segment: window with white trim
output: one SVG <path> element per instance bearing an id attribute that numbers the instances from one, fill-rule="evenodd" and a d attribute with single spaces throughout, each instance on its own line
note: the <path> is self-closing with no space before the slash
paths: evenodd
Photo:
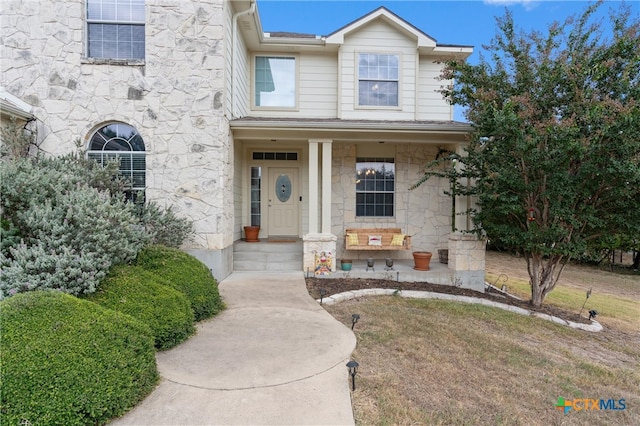
<path id="1" fill-rule="evenodd" d="M 87 54 L 88 58 L 107 59 L 145 59 L 145 0 L 87 0 Z"/>
<path id="2" fill-rule="evenodd" d="M 293 108 L 297 107 L 297 76 L 296 57 L 292 56 L 260 56 L 256 55 L 254 59 L 254 99 L 253 106 L 260 107 Z"/>
<path id="3" fill-rule="evenodd" d="M 397 107 L 399 103 L 399 55 L 390 54 L 359 53 L 358 56 L 358 106 L 372 106 Z"/>
<path id="4" fill-rule="evenodd" d="M 92 136 L 89 142 L 89 148 L 87 152 L 87 157 L 95 160 L 99 163 L 104 165 L 109 161 L 115 160 L 119 161 L 121 174 L 126 178 L 130 185 L 126 193 L 129 200 L 136 200 L 136 195 L 145 191 L 146 179 L 146 155 L 144 141 L 135 128 L 124 123 L 112 123 L 98 129 Z"/>
<path id="5" fill-rule="evenodd" d="M 395 184 L 395 166 L 393 158 L 376 158 L 358 157 L 356 160 L 356 217 L 394 217 Z"/>

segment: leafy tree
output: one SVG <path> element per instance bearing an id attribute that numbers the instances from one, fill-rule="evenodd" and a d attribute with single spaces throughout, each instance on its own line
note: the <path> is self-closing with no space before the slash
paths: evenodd
<path id="1" fill-rule="evenodd" d="M 474 194 L 477 198 L 480 209 L 473 212 L 475 225 L 492 240 L 522 252 L 526 258 L 532 294 L 531 303 L 538 307 L 554 288 L 566 262 L 584 253 L 591 242 L 613 234 L 633 236 L 637 241 L 640 228 L 640 23 L 626 7 L 610 13 L 610 37 L 603 36 L 606 25 L 595 20 L 594 13 L 602 4 L 598 3 L 589 7 L 579 16 L 549 26 L 547 34 L 517 31 L 510 12 L 497 19 L 498 32 L 487 49 L 491 59 L 482 56 L 477 66 L 454 60 L 447 63 L 442 78 L 454 80 L 454 85 L 443 88 L 442 93 L 452 103 L 466 107 L 466 116 L 475 128 L 465 155 L 450 153 L 434 161 L 419 184 L 434 175 L 470 180 L 471 186 L 459 185 L 457 195 Z M 460 161 L 458 168 L 433 169 L 453 159 Z"/>

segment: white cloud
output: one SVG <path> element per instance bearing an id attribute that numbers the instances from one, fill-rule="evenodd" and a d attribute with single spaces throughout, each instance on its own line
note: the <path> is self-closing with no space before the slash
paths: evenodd
<path id="1" fill-rule="evenodd" d="M 485 4 L 490 5 L 501 6 L 505 6 L 520 5 L 527 10 L 531 10 L 535 8 L 537 1 L 535 0 L 483 0 Z"/>

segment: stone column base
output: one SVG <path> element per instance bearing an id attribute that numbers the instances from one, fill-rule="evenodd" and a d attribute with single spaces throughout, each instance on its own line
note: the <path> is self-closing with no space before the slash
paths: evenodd
<path id="1" fill-rule="evenodd" d="M 486 240 L 480 239 L 475 235 L 455 233 L 449 236 L 448 267 L 453 274 L 455 284 L 462 287 L 484 292 Z"/>
<path id="2" fill-rule="evenodd" d="M 303 236 L 303 267 L 305 274 L 310 276 L 315 275 L 326 275 L 336 271 L 336 245 L 337 237 L 332 234 L 307 234 Z M 316 259 L 322 256 L 324 252 L 324 260 L 321 262 L 317 262 Z"/>

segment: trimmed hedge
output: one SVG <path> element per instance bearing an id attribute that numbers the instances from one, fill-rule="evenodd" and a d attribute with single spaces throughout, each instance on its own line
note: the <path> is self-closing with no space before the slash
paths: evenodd
<path id="1" fill-rule="evenodd" d="M 175 289 L 185 294 L 190 301 L 197 322 L 215 315 L 225 307 L 219 295 L 217 283 L 206 266 L 196 258 L 177 249 L 156 245 L 146 247 L 137 255 L 136 264 L 146 270 L 154 273 L 162 278 Z"/>
<path id="2" fill-rule="evenodd" d="M 30 424 L 58 424 L 71 425 L 104 424 L 109 419 L 123 414 L 151 392 L 158 380 L 152 334 L 147 326 L 131 317 L 57 291 L 36 291 L 17 295 L 0 302 L 0 322 L 2 326 L 2 338 L 0 343 L 1 365 L 1 409 L 2 423 L 7 425 Z"/>
<path id="3" fill-rule="evenodd" d="M 193 312 L 185 295 L 169 286 L 165 282 L 162 278 L 137 266 L 118 265 L 112 267 L 107 277 L 103 280 L 95 293 L 86 295 L 86 299 L 108 308 L 133 316 L 149 326 L 155 338 L 155 346 L 160 350 L 166 350 L 182 342 L 195 332 Z"/>

